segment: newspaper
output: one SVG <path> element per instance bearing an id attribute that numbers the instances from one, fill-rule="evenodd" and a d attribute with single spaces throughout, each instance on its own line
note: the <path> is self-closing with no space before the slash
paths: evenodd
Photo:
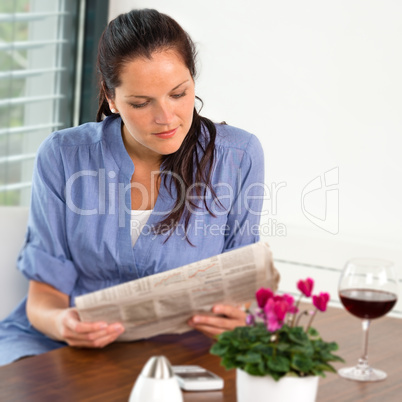
<path id="1" fill-rule="evenodd" d="M 146 338 L 165 333 L 182 333 L 192 329 L 185 323 L 196 313 L 211 314 L 211 307 L 218 303 L 228 303 L 238 305 L 245 303 L 254 299 L 256 290 L 262 287 L 276 288 L 278 276 L 273 265 L 271 252 L 267 243 L 259 242 L 171 270 L 135 280 L 77 297 L 75 301 L 81 321 L 106 321 L 107 323 L 120 322 L 125 326 L 125 332 L 117 339 L 121 341 L 129 341 Z"/>

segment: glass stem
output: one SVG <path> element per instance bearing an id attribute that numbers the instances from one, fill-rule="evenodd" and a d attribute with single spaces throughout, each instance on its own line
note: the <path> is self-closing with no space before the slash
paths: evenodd
<path id="1" fill-rule="evenodd" d="M 368 339 L 370 322 L 372 322 L 368 319 L 366 319 L 362 321 L 363 336 L 363 352 L 361 357 L 359 360 L 359 365 L 362 369 L 367 368 L 368 368 Z"/>

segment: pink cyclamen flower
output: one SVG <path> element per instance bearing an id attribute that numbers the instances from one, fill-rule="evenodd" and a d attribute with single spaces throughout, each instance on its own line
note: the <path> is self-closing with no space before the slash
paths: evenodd
<path id="1" fill-rule="evenodd" d="M 275 302 L 274 310 L 277 317 L 279 321 L 283 322 L 287 313 L 289 309 L 289 305 L 286 300 L 283 300 Z"/>
<path id="2" fill-rule="evenodd" d="M 321 292 L 318 296 L 316 295 L 313 296 L 313 305 L 319 310 L 323 312 L 325 312 L 327 307 L 327 304 L 330 298 L 330 294 Z"/>
<path id="3" fill-rule="evenodd" d="M 282 300 L 286 301 L 288 305 L 288 309 L 287 312 L 293 314 L 297 313 L 300 310 L 294 304 L 294 299 L 291 295 L 285 294 L 283 295 L 282 296 Z"/>
<path id="4" fill-rule="evenodd" d="M 256 293 L 256 297 L 257 303 L 260 308 L 264 308 L 268 300 L 274 296 L 273 292 L 268 288 L 260 288 Z"/>
<path id="5" fill-rule="evenodd" d="M 273 298 L 272 298 L 267 301 L 267 302 L 264 308 L 265 316 L 265 323 L 267 328 L 269 332 L 274 332 L 279 329 L 283 326 L 283 324 L 276 313 L 275 308 L 276 303 Z"/>
<path id="6" fill-rule="evenodd" d="M 306 297 L 310 297 L 311 296 L 314 284 L 314 283 L 313 279 L 309 278 L 305 279 L 307 280 L 299 280 L 297 283 L 297 287 Z"/>
<path id="7" fill-rule="evenodd" d="M 287 313 L 292 313 L 295 311 L 294 300 L 292 296 L 286 294 L 281 296 L 280 295 L 276 295 L 268 300 L 264 307 L 265 319 L 265 323 L 269 331 L 273 332 L 279 329 L 283 326 Z"/>

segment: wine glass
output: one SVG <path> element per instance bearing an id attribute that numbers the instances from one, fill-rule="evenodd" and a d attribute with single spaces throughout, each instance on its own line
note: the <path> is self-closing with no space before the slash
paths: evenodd
<path id="1" fill-rule="evenodd" d="M 348 261 L 345 266 L 340 279 L 338 289 L 340 299 L 346 310 L 353 315 L 362 319 L 363 337 L 363 352 L 356 366 L 345 368 L 338 370 L 338 374 L 342 377 L 352 380 L 368 382 L 369 381 L 379 381 L 385 379 L 387 375 L 384 371 L 378 370 L 369 366 L 368 361 L 368 336 L 370 323 L 372 319 L 378 318 L 388 313 L 394 306 L 397 300 L 398 290 L 398 282 L 394 264 L 389 261 L 379 259 L 363 258 L 356 258 Z"/>

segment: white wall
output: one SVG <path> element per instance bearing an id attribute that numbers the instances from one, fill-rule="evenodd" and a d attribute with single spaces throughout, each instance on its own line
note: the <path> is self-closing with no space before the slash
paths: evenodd
<path id="1" fill-rule="evenodd" d="M 331 286 L 335 295 L 339 271 L 347 259 L 354 256 L 376 256 L 395 260 L 402 275 L 402 164 L 401 160 L 402 140 L 402 51 L 402 3 L 396 0 L 372 1 L 364 0 L 325 2 L 318 0 L 263 1 L 223 0 L 190 1 L 186 0 L 111 0 L 110 18 L 134 8 L 155 8 L 172 16 L 187 30 L 198 45 L 200 63 L 197 93 L 205 102 L 203 114 L 217 121 L 224 121 L 255 133 L 263 144 L 267 161 L 266 180 L 271 189 L 271 199 L 266 201 L 262 228 L 271 245 L 282 272 L 282 288 L 294 288 L 294 281 L 315 266 L 327 268 L 327 273 L 321 269 L 323 286 Z M 275 183 L 280 188 L 274 197 Z"/>
<path id="2" fill-rule="evenodd" d="M 16 265 L 17 258 L 24 244 L 29 211 L 28 207 L 16 207 L 0 206 L 0 277 L 0 320 L 4 319 L 18 304 L 27 295 L 28 285 L 28 280 L 17 270 Z"/>

